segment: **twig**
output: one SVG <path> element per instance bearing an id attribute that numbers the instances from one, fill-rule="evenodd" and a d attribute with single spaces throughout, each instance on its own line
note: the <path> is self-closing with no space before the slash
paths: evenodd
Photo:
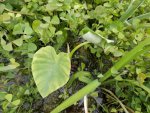
<path id="1" fill-rule="evenodd" d="M 125 112 L 125 113 L 129 113 L 124 104 L 114 95 L 111 91 L 104 88 L 101 89 L 105 91 L 108 93 L 113 96 L 116 100 L 121 106 Z"/>
<path id="2" fill-rule="evenodd" d="M 88 113 L 88 100 L 87 96 L 88 95 L 84 96 L 84 107 L 85 113 Z"/>

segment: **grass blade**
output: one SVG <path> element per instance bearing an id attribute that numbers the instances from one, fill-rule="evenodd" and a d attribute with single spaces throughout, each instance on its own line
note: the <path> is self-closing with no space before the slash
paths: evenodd
<path id="1" fill-rule="evenodd" d="M 150 23 L 146 23 L 139 26 L 142 28 L 150 28 Z"/>
<path id="2" fill-rule="evenodd" d="M 128 8 L 125 13 L 121 16 L 120 21 L 125 22 L 135 11 L 144 1 L 145 0 L 132 0 Z"/>
<path id="3" fill-rule="evenodd" d="M 114 97 L 114 98 L 120 105 L 123 109 L 125 113 L 129 113 L 125 106 L 119 99 L 118 97 L 117 99 L 117 97 L 114 93 L 107 89 L 103 88 L 101 89 L 108 93 L 113 97 Z"/>
<path id="4" fill-rule="evenodd" d="M 132 18 L 127 21 L 130 23 L 135 19 L 149 19 L 150 17 L 150 12 L 148 13 L 146 13 Z"/>
<path id="5" fill-rule="evenodd" d="M 150 44 L 150 38 L 148 38 L 143 41 L 133 49 L 124 55 L 113 67 L 106 72 L 103 78 L 101 78 L 100 82 L 102 82 L 109 78 L 111 74 L 111 71 L 114 70 L 118 71 L 120 69 L 132 60 L 135 59 L 135 58 L 143 53 L 148 52 L 146 51 L 150 50 L 149 46 Z"/>

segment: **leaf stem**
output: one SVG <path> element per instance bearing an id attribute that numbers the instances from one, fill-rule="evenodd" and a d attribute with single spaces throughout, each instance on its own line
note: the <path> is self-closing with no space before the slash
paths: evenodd
<path id="1" fill-rule="evenodd" d="M 52 113 L 58 113 L 68 107 L 75 103 L 77 101 L 84 97 L 86 95 L 92 92 L 93 91 L 101 84 L 98 80 L 99 79 L 97 79 L 93 81 L 87 85 L 83 88 L 81 89 L 76 93 L 67 99 L 53 110 L 53 111 L 50 112 Z"/>
<path id="2" fill-rule="evenodd" d="M 75 47 L 70 53 L 70 59 L 71 59 L 73 55 L 76 51 L 77 50 L 81 47 L 91 42 L 84 42 L 80 44 Z"/>

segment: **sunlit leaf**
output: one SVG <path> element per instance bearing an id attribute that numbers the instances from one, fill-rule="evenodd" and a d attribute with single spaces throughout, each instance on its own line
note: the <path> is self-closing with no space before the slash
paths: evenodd
<path id="1" fill-rule="evenodd" d="M 18 46 L 21 46 L 23 43 L 23 39 L 21 38 L 14 40 L 13 43 Z"/>
<path id="2" fill-rule="evenodd" d="M 144 73 L 139 73 L 137 77 L 138 82 L 141 84 L 143 84 L 145 80 L 147 77 Z"/>
<path id="3" fill-rule="evenodd" d="M 24 28 L 25 26 L 24 30 L 24 34 L 31 35 L 33 32 L 32 28 L 30 27 L 29 23 L 25 23 Z"/>
<path id="4" fill-rule="evenodd" d="M 4 50 L 11 51 L 13 50 L 12 43 L 11 42 L 7 44 L 6 45 L 6 41 L 2 38 L 1 39 L 1 44 Z"/>
<path id="5" fill-rule="evenodd" d="M 13 31 L 14 36 L 15 35 L 19 34 L 23 34 L 23 30 L 24 28 L 23 24 L 19 23 L 15 25 Z"/>
<path id="6" fill-rule="evenodd" d="M 10 64 L 6 66 L 0 66 L 0 71 L 4 72 L 7 71 L 12 70 L 18 67 L 20 64 L 15 61 L 16 60 L 12 58 L 11 60 L 10 58 Z"/>
<path id="7" fill-rule="evenodd" d="M 12 94 L 7 94 L 5 97 L 5 99 L 9 100 L 7 101 L 10 102 L 12 101 Z"/>
<path id="8" fill-rule="evenodd" d="M 56 25 L 60 23 L 60 21 L 58 17 L 58 16 L 55 15 L 55 17 L 54 15 L 51 21 L 52 24 L 56 24 Z"/>
<path id="9" fill-rule="evenodd" d="M 0 15 L 0 22 L 1 20 L 5 23 L 9 22 L 11 18 L 9 14 L 7 13 L 2 13 L 4 14 Z"/>
<path id="10" fill-rule="evenodd" d="M 35 32 L 39 33 L 40 26 L 41 22 L 40 20 L 34 20 L 32 24 L 32 27 Z"/>
<path id="11" fill-rule="evenodd" d="M 5 95 L 8 93 L 0 91 L 0 101 L 5 99 Z"/>
<path id="12" fill-rule="evenodd" d="M 5 7 L 5 5 L 0 3 L 0 14 L 4 11 Z"/>
<path id="13" fill-rule="evenodd" d="M 36 83 L 38 90 L 43 98 L 47 96 L 51 93 L 58 89 L 59 88 L 66 84 L 69 79 L 70 69 L 71 68 L 69 55 L 66 53 L 62 53 L 56 54 L 56 53 L 53 47 L 49 46 L 42 48 L 36 52 L 33 58 L 32 65 L 32 71 L 35 83 Z"/>
<path id="14" fill-rule="evenodd" d="M 16 106 L 18 106 L 20 103 L 21 102 L 20 99 L 18 99 L 12 102 L 12 104 Z"/>

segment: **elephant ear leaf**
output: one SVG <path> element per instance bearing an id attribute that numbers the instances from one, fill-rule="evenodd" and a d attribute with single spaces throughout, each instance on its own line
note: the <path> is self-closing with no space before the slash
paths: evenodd
<path id="1" fill-rule="evenodd" d="M 58 54 L 57 55 L 53 47 L 49 46 L 45 47 L 44 47 L 38 50 L 34 55 L 32 63 L 32 72 L 34 80 L 37 86 L 39 92 L 43 98 L 47 97 L 48 95 L 61 87 L 66 84 L 69 79 L 69 77 L 71 66 L 71 62 L 68 53 L 64 53 L 62 52 Z"/>

